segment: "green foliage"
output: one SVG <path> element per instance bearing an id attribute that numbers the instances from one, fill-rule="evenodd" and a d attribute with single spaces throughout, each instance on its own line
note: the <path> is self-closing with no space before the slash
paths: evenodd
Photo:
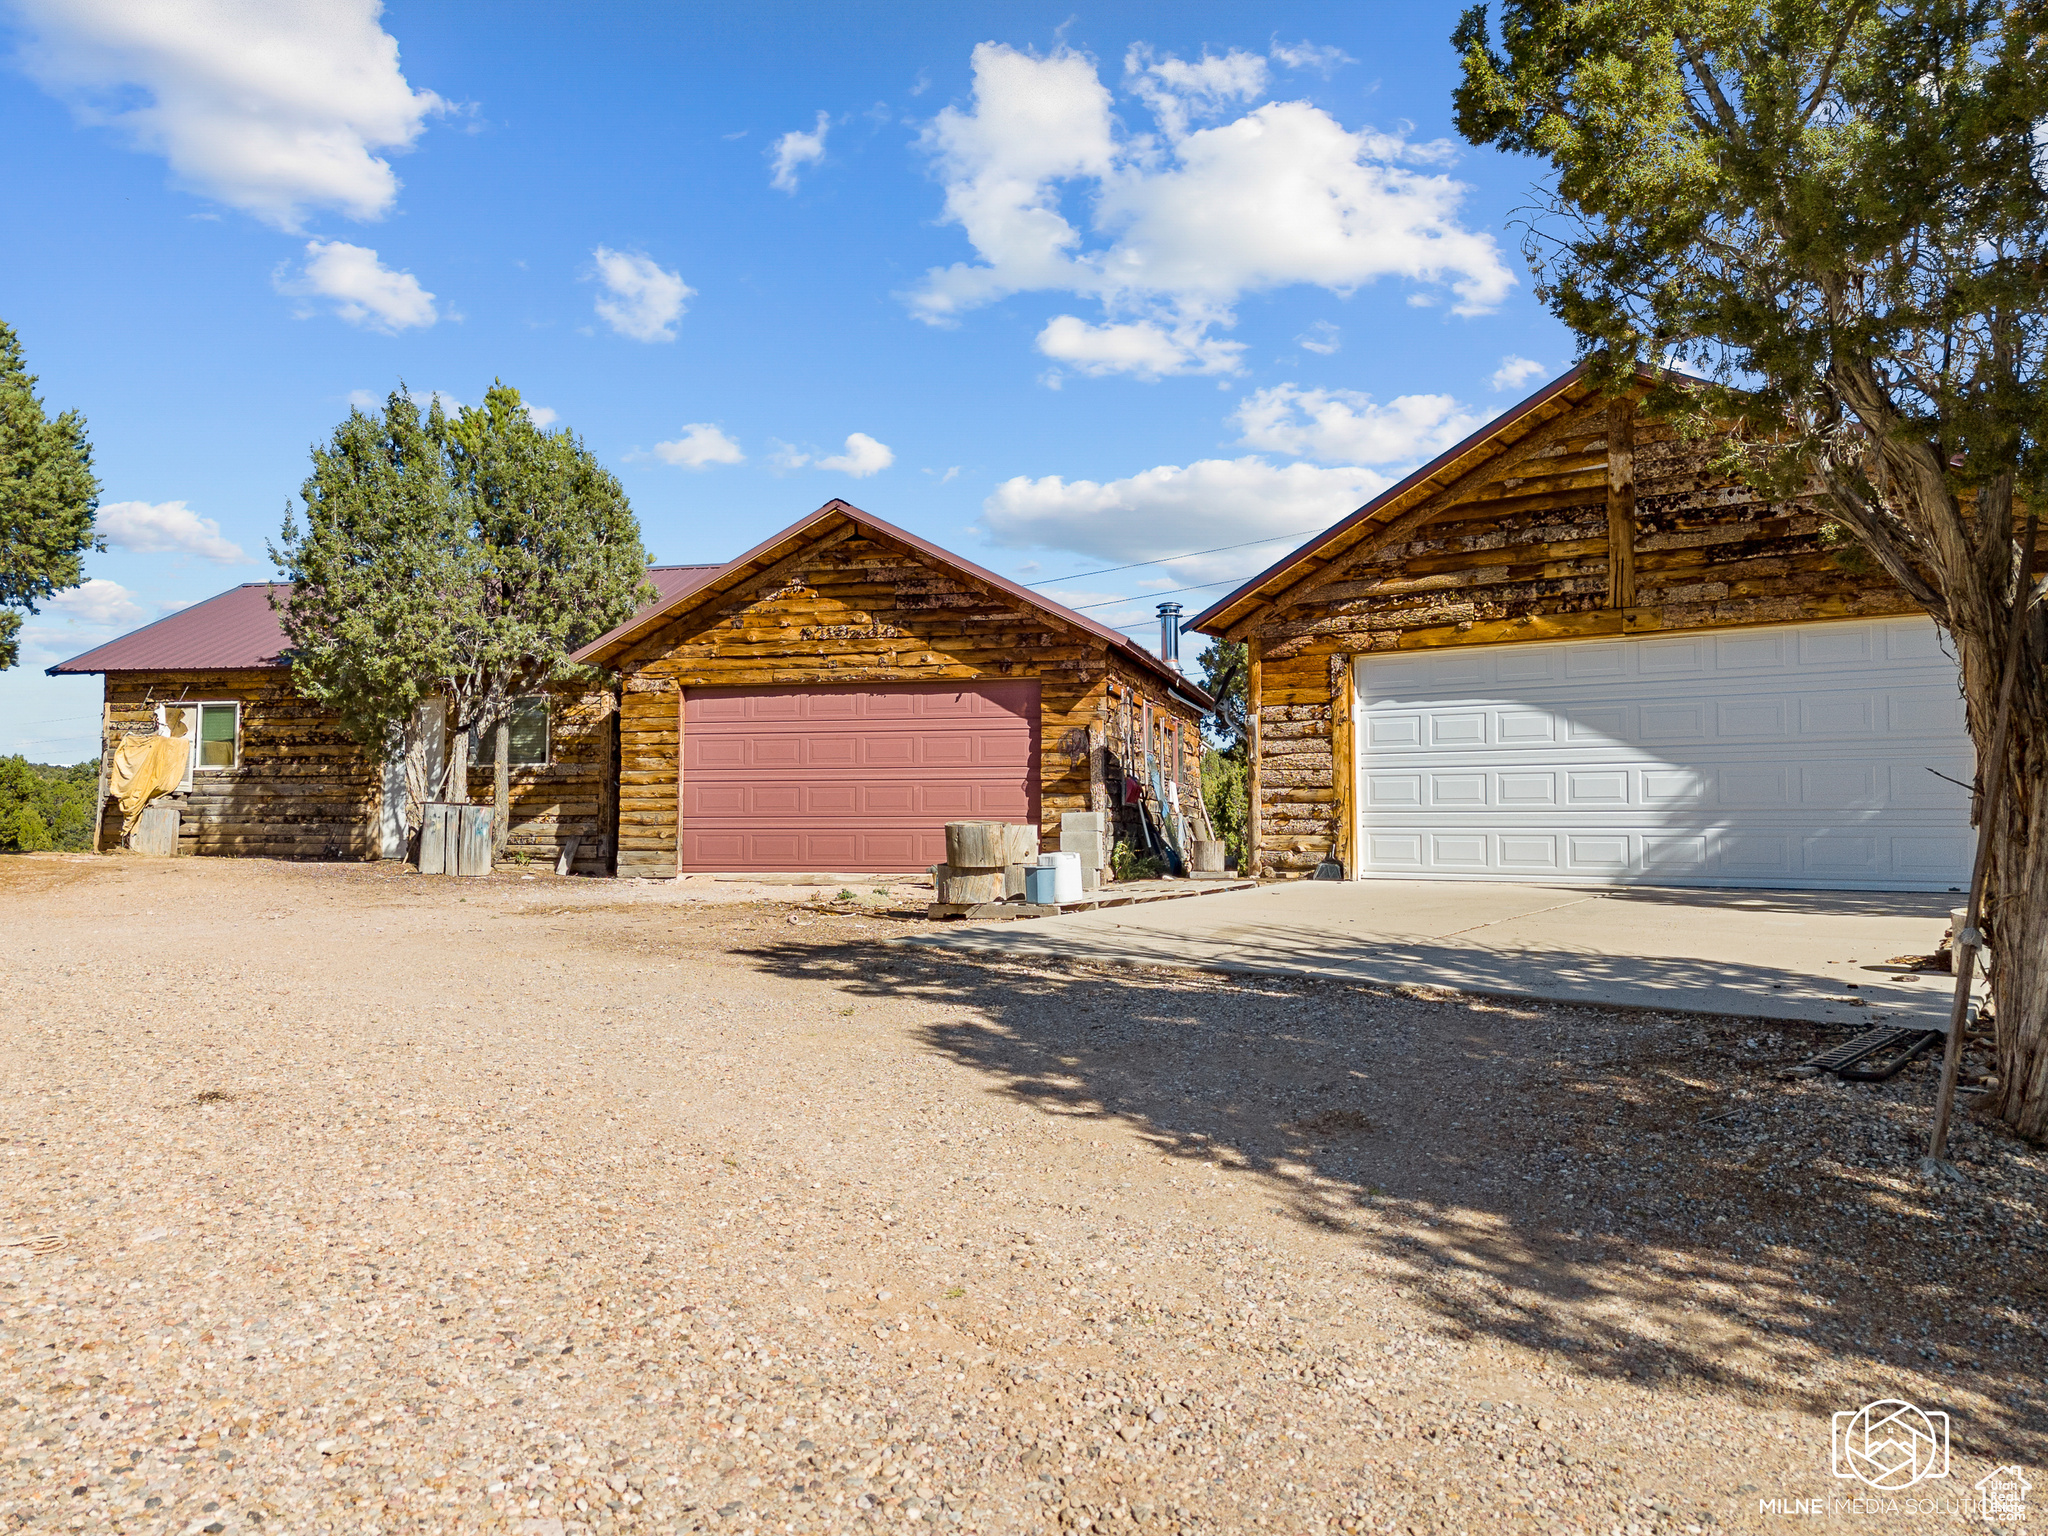
<path id="1" fill-rule="evenodd" d="M 1212 750 L 1204 751 L 1201 762 L 1201 788 L 1204 804 L 1218 836 L 1226 845 L 1232 866 L 1240 871 L 1247 870 L 1247 829 L 1249 818 L 1249 766 L 1241 747 L 1236 753 Z"/>
<path id="2" fill-rule="evenodd" d="M 313 471 L 303 486 L 304 527 L 289 510 L 274 560 L 293 585 L 280 607 L 300 690 L 338 712 L 349 734 L 380 751 L 424 698 L 439 693 L 449 698 L 449 726 L 460 744 L 472 728 L 494 725 L 515 694 L 581 673 L 568 656 L 651 599 L 637 522 L 618 483 L 567 429 L 550 433 L 534 426 L 516 390 L 499 382 L 478 406 L 447 419 L 436 401 L 424 414 L 402 388 L 389 395 L 382 416 L 354 411 L 313 454 Z"/>
<path id="3" fill-rule="evenodd" d="M 1821 524 L 1818 533 L 1820 543 L 1827 550 L 1832 561 L 1839 569 L 1856 576 L 1872 575 L 1880 571 L 1877 563 L 1856 537 L 1853 531 L 1838 522 L 1828 521 Z"/>
<path id="4" fill-rule="evenodd" d="M 1145 880 L 1158 878 L 1163 874 L 1165 866 L 1156 854 L 1142 851 L 1130 840 L 1118 840 L 1111 847 L 1111 872 L 1117 881 Z"/>
<path id="5" fill-rule="evenodd" d="M 1597 374 L 1615 385 L 1641 364 L 1682 364 L 1709 376 L 1709 388 L 1667 378 L 1648 404 L 1696 434 L 1738 422 L 1723 464 L 1773 495 L 1821 491 L 1872 558 L 1940 620 L 1970 631 L 1986 620 L 1980 584 L 2010 572 L 2011 500 L 2048 489 L 2048 147 L 2035 133 L 2048 92 L 2048 10 L 2024 0 L 1510 0 L 1493 35 L 1483 6 L 1467 11 L 1452 40 L 1464 57 L 1457 123 L 1469 140 L 1546 160 L 1555 180 L 1525 245 L 1543 297 L 1595 357 Z"/>
<path id="6" fill-rule="evenodd" d="M 1197 659 L 1201 686 L 1217 700 L 1213 712 L 1202 721 L 1205 738 L 1215 745 L 1242 758 L 1248 741 L 1248 653 L 1245 643 L 1213 638 Z"/>
<path id="7" fill-rule="evenodd" d="M 50 419 L 34 391 L 37 379 L 28 373 L 17 335 L 0 321 L 0 671 L 17 664 L 22 615 L 11 608 L 36 613 L 39 601 L 83 582 L 82 554 L 103 546 L 94 535 L 94 520 L 100 487 L 91 470 L 91 449 L 83 418 L 72 410 Z"/>
<path id="8" fill-rule="evenodd" d="M 89 846 L 99 765 L 91 761 L 74 765 L 33 764 L 18 756 L 0 757 L 0 851 L 86 850 Z"/>

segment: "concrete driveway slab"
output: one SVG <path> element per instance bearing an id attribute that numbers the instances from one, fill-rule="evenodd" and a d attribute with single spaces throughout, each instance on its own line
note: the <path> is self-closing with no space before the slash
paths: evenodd
<path id="1" fill-rule="evenodd" d="M 1187 966 L 1231 972 L 1339 977 L 1379 986 L 1431 985 L 1493 996 L 1840 1024 L 1880 1023 L 1945 1030 L 1953 987 L 1947 974 L 1900 972 L 1891 959 L 1936 950 L 1957 896 L 1924 893 L 1806 892 L 1559 887 L 1529 884 L 1375 881 L 1287 883 L 1248 892 L 997 925 L 972 925 L 895 941 L 919 947 L 1112 963 Z"/>

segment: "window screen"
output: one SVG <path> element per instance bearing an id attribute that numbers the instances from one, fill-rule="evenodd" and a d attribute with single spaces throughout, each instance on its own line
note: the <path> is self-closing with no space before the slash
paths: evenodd
<path id="1" fill-rule="evenodd" d="M 508 766 L 542 766 L 549 762 L 549 731 L 548 702 L 545 694 L 514 698 L 510 712 Z M 472 733 L 472 757 L 479 765 L 495 763 L 496 730 L 494 726 Z"/>
<path id="2" fill-rule="evenodd" d="M 199 722 L 197 766 L 204 768 L 231 768 L 237 765 L 238 706 L 230 704 L 202 704 L 199 708 Z"/>

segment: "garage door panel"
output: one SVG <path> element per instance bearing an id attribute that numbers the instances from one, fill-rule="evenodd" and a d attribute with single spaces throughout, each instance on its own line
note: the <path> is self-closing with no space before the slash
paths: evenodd
<path id="1" fill-rule="evenodd" d="M 1505 772 L 1497 774 L 1495 800 L 1501 806 L 1518 808 L 1551 807 L 1557 802 L 1557 775 L 1551 771 L 1531 772 Z"/>
<path id="2" fill-rule="evenodd" d="M 806 689 L 690 690 L 685 696 L 679 863 L 684 871 L 915 870 L 943 860 L 945 821 L 976 819 L 1037 821 L 1038 692 L 1036 683 L 993 682 L 973 685 L 877 685 Z"/>
<path id="3" fill-rule="evenodd" d="M 1454 809 L 1485 807 L 1489 802 L 1487 774 L 1475 773 L 1443 773 L 1431 775 L 1429 786 L 1431 806 Z"/>
<path id="4" fill-rule="evenodd" d="M 1954 666 L 1931 622 L 1906 618 L 1634 640 L 1470 649 L 1466 656 L 1366 656 L 1358 659 L 1359 839 L 1364 874 L 1842 888 L 1943 888 L 1964 883 L 1970 856 L 1966 792 L 1935 775 L 1969 781 L 1974 757 L 1963 727 Z"/>

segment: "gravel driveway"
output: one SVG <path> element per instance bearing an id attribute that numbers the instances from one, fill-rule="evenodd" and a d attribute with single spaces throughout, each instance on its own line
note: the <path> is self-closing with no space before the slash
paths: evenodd
<path id="1" fill-rule="evenodd" d="M 23 855 L 0 860 L 0 976 L 8 1000 L 0 1062 L 0 1530 L 363 1532 L 912 1531 L 1029 1532 L 1913 1530 L 1984 1526 L 1970 1487 L 1995 1465 L 2044 1463 L 2044 1156 L 1965 1118 L 1957 1143 L 1968 1184 L 1934 1187 L 1912 1173 L 1931 1085 L 1921 1070 L 1879 1089 L 1775 1078 L 1824 1038 L 1795 1028 L 1509 1005 L 1347 986 L 964 961 L 877 944 L 927 926 L 904 898 L 700 900 L 678 885 L 536 878 L 428 881 L 394 867 Z M 1831 1413 L 1895 1397 L 1953 1416 L 1951 1476 L 1889 1497 L 1830 1475 Z"/>

